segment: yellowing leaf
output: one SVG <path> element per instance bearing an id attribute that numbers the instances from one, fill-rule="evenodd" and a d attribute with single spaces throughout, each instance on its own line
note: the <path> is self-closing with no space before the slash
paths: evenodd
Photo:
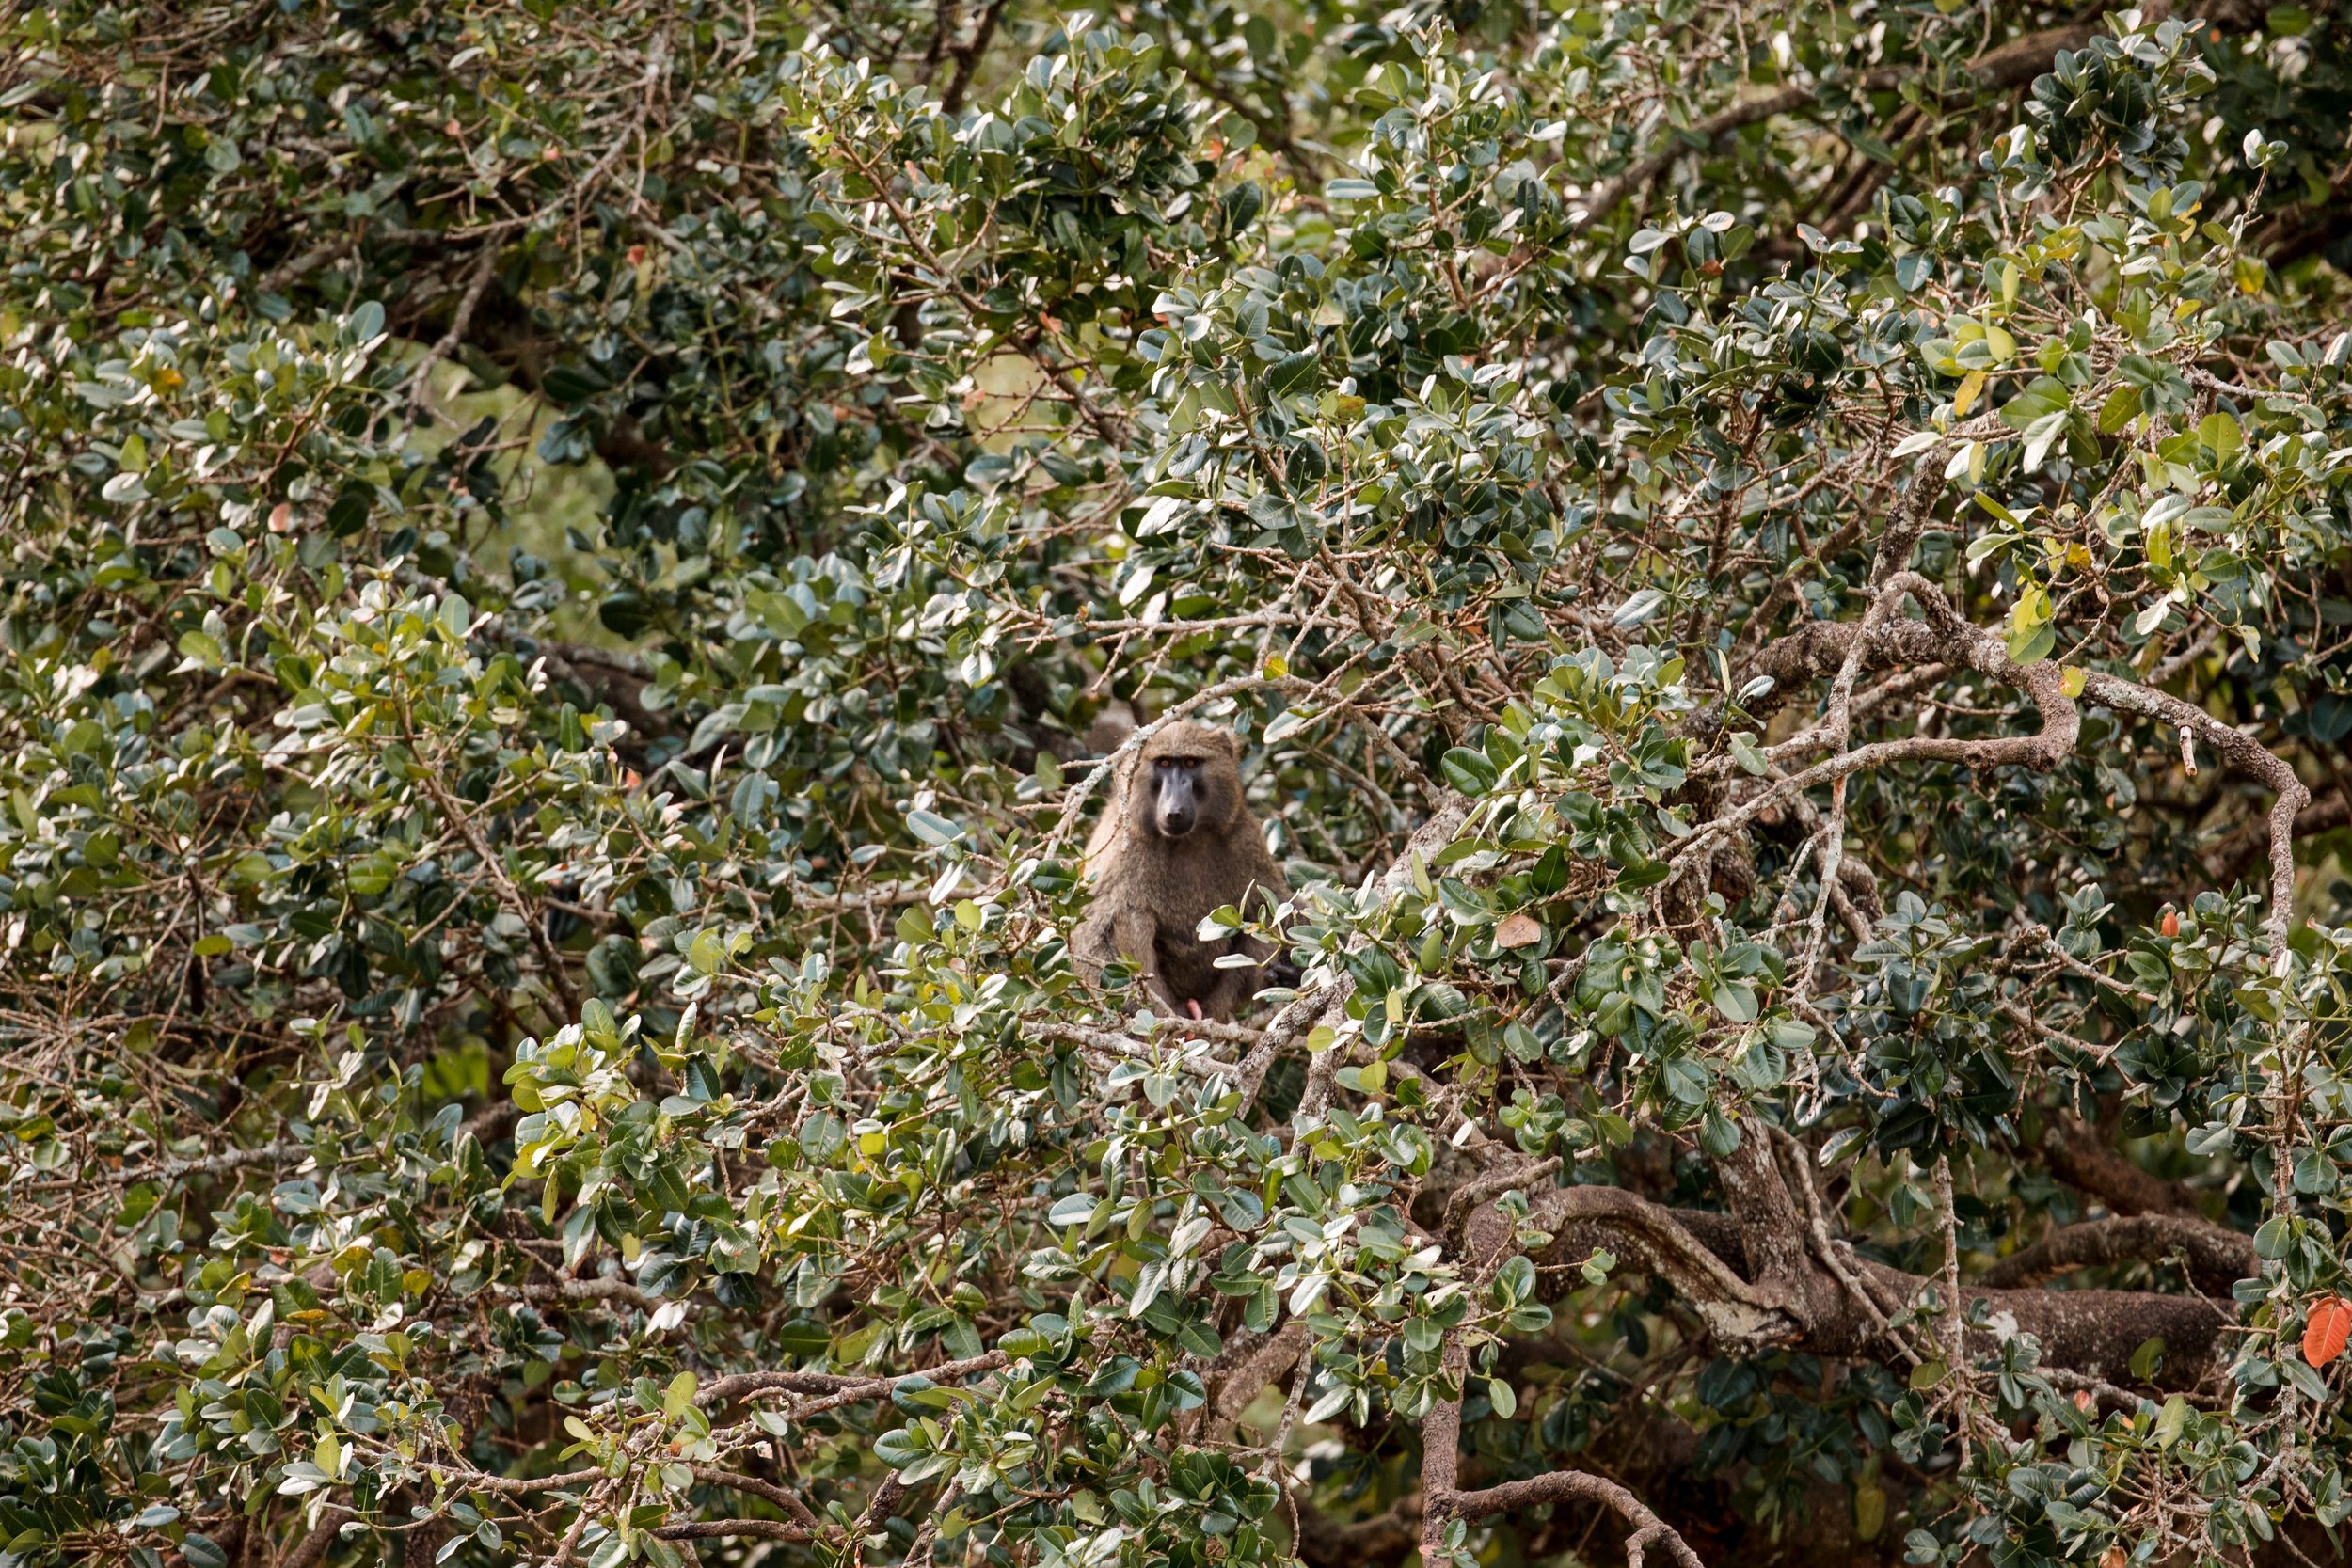
<path id="1" fill-rule="evenodd" d="M 1544 927 L 1531 916 L 1522 912 L 1511 915 L 1498 925 L 1494 935 L 1497 947 L 1512 949 L 1533 945 L 1540 941 L 1544 934 Z"/>
<path id="2" fill-rule="evenodd" d="M 1854 1497 L 1854 1531 L 1857 1538 L 1864 1541 L 1873 1540 L 1883 1528 L 1885 1520 L 1887 1500 L 1885 1493 L 1876 1485 L 1866 1483 L 1855 1491 Z"/>
<path id="3" fill-rule="evenodd" d="M 1985 372 L 1971 372 L 1963 380 L 1954 399 L 1954 417 L 1963 419 L 1967 417 L 1983 390 L 1986 381 Z"/>

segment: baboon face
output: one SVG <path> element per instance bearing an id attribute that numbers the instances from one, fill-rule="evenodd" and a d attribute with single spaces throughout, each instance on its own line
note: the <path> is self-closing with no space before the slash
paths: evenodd
<path id="1" fill-rule="evenodd" d="M 1203 759 L 1166 756 L 1153 759 L 1150 783 L 1152 821 L 1155 830 L 1165 838 L 1179 839 L 1191 832 L 1200 817 Z"/>
<path id="2" fill-rule="evenodd" d="M 1208 726 L 1188 723 L 1173 725 L 1153 737 L 1142 753 L 1136 809 L 1147 830 L 1167 840 L 1181 840 L 1202 825 L 1220 826 L 1230 818 L 1238 792 L 1235 748 L 1230 733 Z"/>

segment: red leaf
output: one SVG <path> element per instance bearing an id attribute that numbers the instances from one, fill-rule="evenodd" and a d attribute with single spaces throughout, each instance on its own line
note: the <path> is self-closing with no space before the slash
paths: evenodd
<path id="1" fill-rule="evenodd" d="M 2304 1359 L 2315 1369 L 2324 1367 L 2341 1354 L 2352 1338 L 2352 1304 L 2332 1295 L 2320 1300 L 2311 1307 L 2301 1348 Z"/>

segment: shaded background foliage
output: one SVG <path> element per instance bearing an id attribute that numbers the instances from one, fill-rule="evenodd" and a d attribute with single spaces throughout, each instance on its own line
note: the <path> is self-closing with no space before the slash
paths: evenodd
<path id="1" fill-rule="evenodd" d="M 2347 1512 L 2330 1325 L 2344 1309 L 2344 743 L 2352 733 L 2343 275 L 2352 257 L 2345 25 L 2331 5 L 2081 14 L 2014 5 L 1157 5 L 277 4 L 24 7 L 7 20 L 0 288 L 0 1107 L 11 1225 L 0 1243 L 0 1555 L 212 1568 L 393 1560 L 1190 1561 L 2153 1561 L 2328 1560 Z M 1305 972 L 1240 1026 L 1150 1019 L 1071 972 L 1084 832 L 1128 725 L 1185 713 L 1231 724 L 1295 897 L 1270 926 Z"/>

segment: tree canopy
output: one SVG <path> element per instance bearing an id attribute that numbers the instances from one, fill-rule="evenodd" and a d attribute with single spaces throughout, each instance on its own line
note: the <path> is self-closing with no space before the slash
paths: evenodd
<path id="1" fill-rule="evenodd" d="M 0 1565 L 929 1568 L 1585 1563 L 2262 1564 L 2335 1560 L 2344 1537 L 2352 1287 L 2352 25 L 2328 3 L 2078 12 L 2028 1 L 1121 0 L 1087 14 L 1020 0 L 31 1 L 0 16 Z M 1231 726 L 1290 899 L 1210 920 L 1275 942 L 1299 972 L 1235 1023 L 1155 1016 L 1130 966 L 1073 968 L 1089 829 L 1141 738 L 1179 718 Z"/>

